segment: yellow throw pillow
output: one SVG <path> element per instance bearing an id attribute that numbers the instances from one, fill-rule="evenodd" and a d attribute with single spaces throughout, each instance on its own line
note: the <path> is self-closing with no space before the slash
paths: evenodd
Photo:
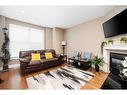
<path id="1" fill-rule="evenodd" d="M 48 59 L 53 58 L 53 56 L 51 52 L 47 53 L 45 53 L 45 58 Z"/>
<path id="2" fill-rule="evenodd" d="M 32 53 L 32 61 L 34 61 L 41 60 L 40 55 L 40 53 Z"/>

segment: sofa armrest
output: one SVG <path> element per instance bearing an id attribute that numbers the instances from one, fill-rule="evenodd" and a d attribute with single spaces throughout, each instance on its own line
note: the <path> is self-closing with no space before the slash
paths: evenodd
<path id="1" fill-rule="evenodd" d="M 61 60 L 62 58 L 63 60 L 64 56 L 60 54 L 55 54 L 57 55 L 53 56 Z"/>
<path id="2" fill-rule="evenodd" d="M 55 53 L 54 57 L 58 58 L 62 56 L 60 54 L 56 54 Z"/>
<path id="3" fill-rule="evenodd" d="M 60 54 L 56 54 L 55 57 L 58 58 L 59 61 L 63 61 L 64 57 L 64 56 Z"/>
<path id="4" fill-rule="evenodd" d="M 20 62 L 20 66 L 21 74 L 24 74 L 25 72 L 25 70 L 29 63 L 30 62 L 29 59 L 24 58 L 20 58 L 19 60 Z"/>
<path id="5" fill-rule="evenodd" d="M 29 63 L 30 61 L 30 60 L 25 58 L 21 58 L 18 60 L 22 63 Z"/>

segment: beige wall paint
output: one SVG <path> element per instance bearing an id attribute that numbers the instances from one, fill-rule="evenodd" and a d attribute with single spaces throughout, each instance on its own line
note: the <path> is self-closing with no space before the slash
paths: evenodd
<path id="1" fill-rule="evenodd" d="M 59 28 L 55 28 L 57 27 L 53 28 L 53 41 L 52 39 L 53 43 L 53 49 L 55 49 L 57 54 L 58 52 L 59 54 L 62 53 L 62 49 L 61 44 L 62 40 L 64 40 L 64 30 Z"/>
<path id="2" fill-rule="evenodd" d="M 52 44 L 53 35 L 52 37 L 53 33 L 53 29 L 49 28 L 46 28 L 45 32 L 46 30 L 45 35 L 45 48 L 48 49 L 52 49 L 53 47 L 53 42 Z"/>
<path id="3" fill-rule="evenodd" d="M 127 8 L 127 6 L 118 6 L 116 7 L 104 16 L 93 20 L 88 22 L 83 23 L 79 25 L 73 27 L 66 30 L 65 34 L 65 38 L 67 42 L 67 54 L 70 56 L 72 56 L 74 51 L 85 52 L 85 51 L 92 52 L 94 56 L 95 55 L 99 55 L 102 53 L 100 53 L 101 51 L 100 46 L 102 41 L 109 40 L 109 39 L 105 39 L 104 36 L 103 30 L 102 23 L 109 19 L 120 12 L 126 8 Z M 121 36 L 127 36 L 127 34 L 123 34 L 125 35 L 115 36 L 117 37 L 111 37 L 110 39 L 117 40 L 119 40 Z"/>
<path id="4" fill-rule="evenodd" d="M 0 16 L 1 22 L 0 26 L 1 24 L 1 28 L 4 28 L 6 26 L 5 23 L 5 17 L 1 15 Z"/>
<path id="5" fill-rule="evenodd" d="M 100 47 L 99 47 L 101 42 L 103 41 L 104 37 L 102 30 L 100 27 L 101 27 L 101 23 L 100 19 L 97 19 L 86 23 L 84 23 L 75 27 L 71 28 L 66 31 L 65 38 L 67 42 L 67 54 L 70 56 L 74 55 L 73 54 L 73 52 L 77 51 L 81 52 L 85 52 L 85 51 L 94 53 L 94 55 L 98 54 L 98 51 L 100 54 Z"/>

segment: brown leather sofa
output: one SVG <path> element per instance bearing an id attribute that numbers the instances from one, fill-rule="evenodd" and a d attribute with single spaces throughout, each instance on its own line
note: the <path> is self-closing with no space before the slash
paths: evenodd
<path id="1" fill-rule="evenodd" d="M 48 50 L 34 50 L 24 51 L 20 51 L 19 55 L 19 59 L 20 63 L 21 74 L 24 74 L 36 71 L 43 69 L 44 69 L 55 66 L 59 65 L 63 63 L 63 56 L 59 54 L 57 54 L 56 55 L 55 50 L 51 49 L 46 49 Z M 37 61 L 32 61 L 31 58 L 31 53 L 40 53 L 41 56 L 41 60 Z M 53 54 L 53 58 L 49 59 L 45 59 L 45 52 L 51 52 Z"/>

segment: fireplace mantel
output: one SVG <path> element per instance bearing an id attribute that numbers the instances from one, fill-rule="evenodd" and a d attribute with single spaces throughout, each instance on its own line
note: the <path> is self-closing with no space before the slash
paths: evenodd
<path id="1" fill-rule="evenodd" d="M 125 45 L 108 45 L 103 48 L 103 56 L 105 64 L 104 64 L 102 69 L 103 69 L 104 72 L 110 72 L 109 67 L 110 67 L 109 56 L 110 52 L 116 52 L 125 53 L 126 55 L 127 51 L 127 44 Z"/>
<path id="2" fill-rule="evenodd" d="M 116 50 L 127 50 L 127 45 L 108 45 L 104 47 L 104 50 L 113 50 L 111 49 Z"/>

